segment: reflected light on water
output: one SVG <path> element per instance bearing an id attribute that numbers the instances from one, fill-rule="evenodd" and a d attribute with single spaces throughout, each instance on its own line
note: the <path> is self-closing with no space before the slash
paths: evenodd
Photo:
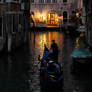
<path id="1" fill-rule="evenodd" d="M 44 35 L 40 35 L 40 40 L 39 44 L 40 42 L 40 46 L 43 50 L 44 48 L 44 43 L 45 45 L 47 41 L 46 36 L 46 34 L 42 34 Z"/>
<path id="2" fill-rule="evenodd" d="M 38 32 L 33 32 L 31 33 L 31 37 L 30 46 L 36 48 L 34 49 L 38 49 L 40 55 L 42 56 L 44 48 L 44 44 L 46 44 L 49 49 L 52 42 L 52 40 L 56 40 L 55 41 L 59 46 L 60 48 L 62 46 L 63 36 L 63 34 L 59 32 L 53 31 L 51 32 L 42 32 L 44 33 Z M 35 46 L 32 46 L 33 45 Z"/>

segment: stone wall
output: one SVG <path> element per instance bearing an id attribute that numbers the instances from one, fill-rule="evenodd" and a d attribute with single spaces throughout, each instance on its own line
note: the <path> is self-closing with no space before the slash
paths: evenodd
<path id="1" fill-rule="evenodd" d="M 87 12 L 88 14 L 88 41 L 91 47 L 92 47 L 92 0 L 89 0 L 89 6 L 88 4 L 89 11 Z"/>

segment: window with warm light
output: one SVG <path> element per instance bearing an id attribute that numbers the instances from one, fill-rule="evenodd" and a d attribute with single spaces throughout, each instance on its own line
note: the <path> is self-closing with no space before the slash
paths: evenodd
<path id="1" fill-rule="evenodd" d="M 55 13 L 50 13 L 49 15 L 48 13 L 47 20 L 47 25 L 53 26 L 57 26 L 58 24 L 58 15 Z"/>

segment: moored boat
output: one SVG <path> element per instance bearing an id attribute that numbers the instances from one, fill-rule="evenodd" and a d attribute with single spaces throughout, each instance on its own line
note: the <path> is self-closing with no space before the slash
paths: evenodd
<path id="1" fill-rule="evenodd" d="M 91 62 L 92 63 L 91 59 L 92 61 L 92 52 L 89 52 L 91 51 L 87 48 L 75 48 L 73 52 L 72 53 L 73 62 L 86 63 Z"/>

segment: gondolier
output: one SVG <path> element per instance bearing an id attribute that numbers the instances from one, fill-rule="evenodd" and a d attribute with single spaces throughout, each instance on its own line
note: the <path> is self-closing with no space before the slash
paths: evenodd
<path id="1" fill-rule="evenodd" d="M 51 48 L 50 49 L 52 50 L 52 54 L 53 58 L 57 63 L 58 60 L 58 46 L 56 42 L 54 41 L 56 40 L 52 40 Z"/>

